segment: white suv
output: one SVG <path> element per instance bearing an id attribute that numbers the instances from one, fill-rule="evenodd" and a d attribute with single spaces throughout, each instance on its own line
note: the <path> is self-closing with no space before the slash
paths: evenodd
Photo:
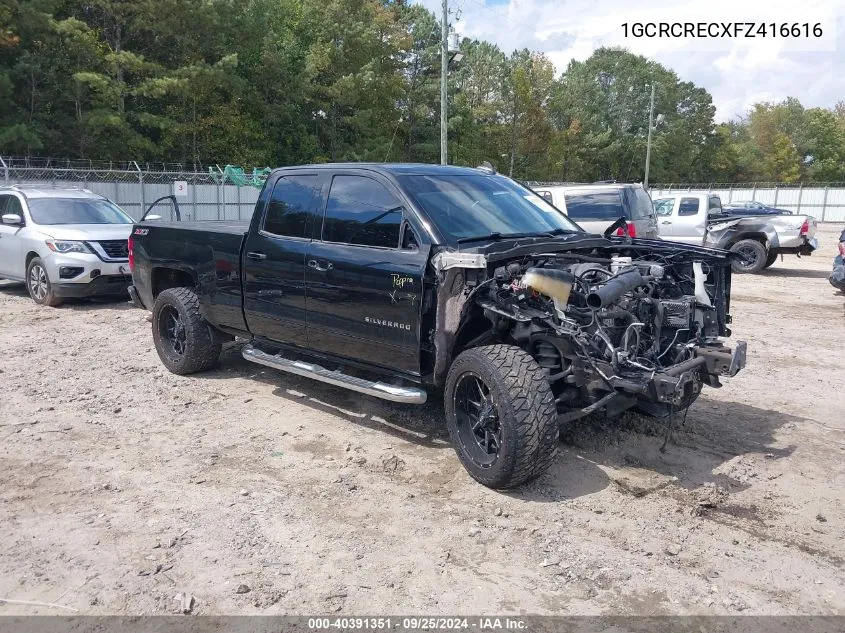
<path id="1" fill-rule="evenodd" d="M 57 306 L 67 297 L 126 296 L 131 277 L 128 261 L 128 239 L 133 223 L 132 218 L 106 198 L 83 189 L 56 188 L 47 186 L 14 185 L 0 188 L 0 278 L 25 282 L 31 298 L 38 304 Z"/>

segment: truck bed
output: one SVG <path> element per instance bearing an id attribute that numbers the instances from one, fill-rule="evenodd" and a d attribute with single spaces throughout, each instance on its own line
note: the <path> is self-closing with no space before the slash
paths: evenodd
<path id="1" fill-rule="evenodd" d="M 247 331 L 243 315 L 240 273 L 242 245 L 249 228 L 249 222 L 217 221 L 165 222 L 154 220 L 135 225 L 132 233 L 135 267 L 144 274 L 133 274 L 135 289 L 146 307 L 152 309 L 156 285 L 161 281 L 161 275 L 179 273 L 185 276 L 186 284 L 196 287 L 205 300 L 203 308 L 211 321 L 221 326 L 239 331 Z"/>

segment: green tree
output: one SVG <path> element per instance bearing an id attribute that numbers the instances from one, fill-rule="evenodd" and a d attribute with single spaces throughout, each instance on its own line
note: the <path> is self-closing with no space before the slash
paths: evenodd
<path id="1" fill-rule="evenodd" d="M 464 58 L 451 76 L 454 98 L 451 103 L 450 131 L 453 137 L 450 143 L 452 161 L 475 166 L 487 160 L 501 171 L 508 164 L 501 161 L 506 151 L 501 145 L 501 130 L 505 123 L 504 102 L 504 79 L 508 71 L 506 56 L 498 47 L 488 42 L 465 39 L 460 48 Z"/>

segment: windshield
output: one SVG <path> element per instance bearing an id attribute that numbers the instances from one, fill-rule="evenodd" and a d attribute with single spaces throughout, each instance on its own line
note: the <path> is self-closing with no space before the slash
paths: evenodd
<path id="1" fill-rule="evenodd" d="M 33 222 L 40 225 L 85 224 L 134 224 L 133 219 L 108 200 L 93 198 L 34 198 L 27 201 Z"/>
<path id="2" fill-rule="evenodd" d="M 398 177 L 399 183 L 416 204 L 421 207 L 446 236 L 456 240 L 498 234 L 505 237 L 514 234 L 582 232 L 580 228 L 559 211 L 533 192 L 505 177 L 497 175 L 439 175 L 433 176 L 409 175 Z"/>

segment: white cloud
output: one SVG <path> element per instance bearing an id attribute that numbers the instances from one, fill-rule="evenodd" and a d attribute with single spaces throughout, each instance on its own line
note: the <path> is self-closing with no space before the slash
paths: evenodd
<path id="1" fill-rule="evenodd" d="M 713 96 L 718 120 L 727 120 L 743 113 L 758 101 L 780 101 L 789 96 L 797 97 L 806 107 L 820 106 L 829 107 L 845 97 L 845 9 L 840 8 L 841 0 L 749 0 L 739 3 L 735 0 L 640 0 L 636 3 L 626 0 L 509 0 L 503 2 L 486 2 L 482 0 L 450 0 L 450 9 L 459 11 L 460 18 L 456 25 L 460 35 L 496 42 L 505 52 L 524 47 L 545 52 L 561 73 L 572 59 L 583 60 L 600 46 L 623 46 L 635 53 L 647 56 L 674 70 L 681 78 L 706 88 Z M 689 38 L 625 37 L 621 25 L 659 22 L 702 22 L 709 23 L 754 22 L 770 27 L 771 23 L 808 24 L 811 31 L 815 23 L 820 23 L 823 37 L 777 38 Z M 420 0 L 422 4 L 439 14 L 441 0 Z"/>

